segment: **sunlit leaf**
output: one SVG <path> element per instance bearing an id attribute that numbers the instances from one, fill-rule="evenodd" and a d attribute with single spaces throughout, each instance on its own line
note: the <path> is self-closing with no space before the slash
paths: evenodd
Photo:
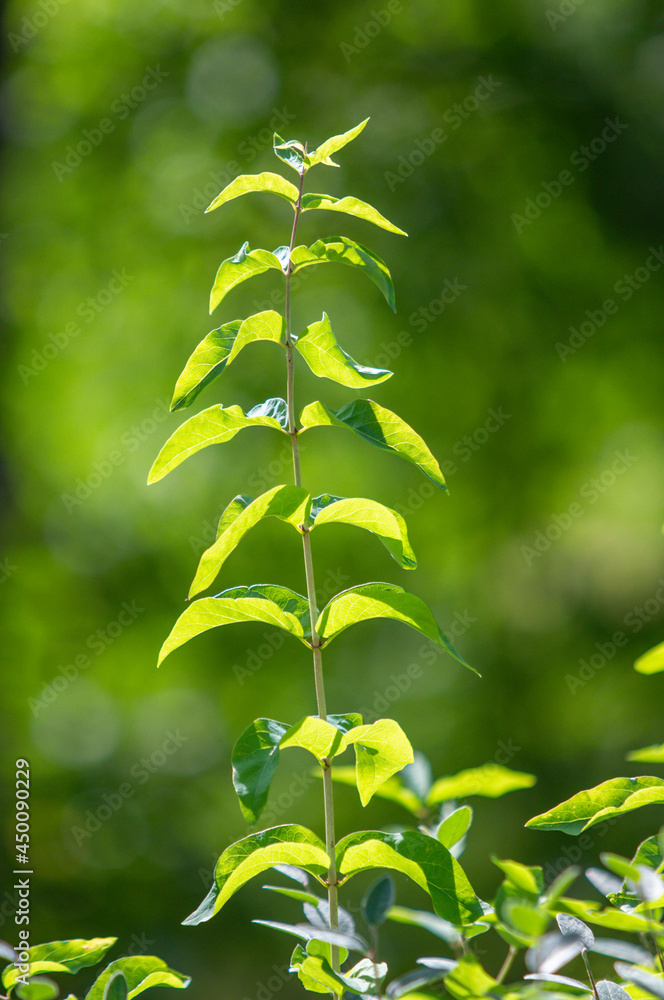
<path id="1" fill-rule="evenodd" d="M 228 363 L 228 359 L 243 321 L 235 320 L 211 331 L 196 348 L 190 357 L 176 384 L 170 408 L 173 411 L 187 407 L 196 399 L 200 392 L 224 370 Z"/>
<path id="2" fill-rule="evenodd" d="M 273 134 L 273 148 L 276 155 L 285 163 L 290 166 L 300 175 L 304 173 L 310 164 L 310 158 L 305 152 L 304 146 L 298 140 L 291 140 L 285 141 L 276 133 Z"/>
<path id="3" fill-rule="evenodd" d="M 376 797 L 386 799 L 397 803 L 416 816 L 423 810 L 424 805 L 411 790 L 405 787 L 399 777 L 395 776 L 384 782 L 374 793 Z M 356 768 L 352 767 L 336 766 L 332 770 L 332 779 L 336 782 L 357 787 L 357 782 Z"/>
<path id="4" fill-rule="evenodd" d="M 414 758 L 411 745 L 403 731 L 395 721 L 388 719 L 381 719 L 372 724 L 354 728 L 342 738 L 342 747 L 354 744 L 356 755 L 356 780 L 358 791 L 362 805 L 366 806 L 374 794 L 384 783 Z"/>
<path id="5" fill-rule="evenodd" d="M 467 833 L 472 822 L 473 812 L 470 806 L 465 805 L 455 810 L 441 822 L 436 833 L 437 838 L 446 848 L 450 849 L 461 840 Z"/>
<path id="6" fill-rule="evenodd" d="M 268 192 L 273 193 L 287 200 L 294 207 L 298 199 L 298 188 L 280 175 L 270 172 L 264 172 L 256 175 L 240 175 L 230 182 L 212 202 L 205 211 L 209 213 L 221 205 L 245 194 L 256 192 Z"/>
<path id="7" fill-rule="evenodd" d="M 254 407 L 245 414 L 237 404 L 227 408 L 215 405 L 188 419 L 174 432 L 162 448 L 151 469 L 148 479 L 149 484 L 159 481 L 190 456 L 211 445 L 223 443 L 232 439 L 238 432 L 247 427 L 260 426 L 270 427 L 285 433 L 287 428 L 287 416 L 286 403 L 281 399 L 274 397 Z"/>
<path id="8" fill-rule="evenodd" d="M 346 132 L 327 139 L 314 151 L 309 156 L 309 164 L 312 166 L 318 163 L 324 163 L 330 159 L 333 155 L 357 137 L 364 128 L 369 120 L 369 117 L 356 126 Z"/>
<path id="9" fill-rule="evenodd" d="M 342 498 L 325 495 L 314 498 L 311 506 L 312 530 L 324 524 L 335 523 L 344 523 L 356 526 L 375 534 L 395 560 L 405 569 L 416 569 L 417 562 L 408 538 L 406 523 L 402 516 L 395 511 L 375 501 L 364 498 Z"/>
<path id="10" fill-rule="evenodd" d="M 128 996 L 128 984 L 122 971 L 117 970 L 108 979 L 105 986 L 103 996 L 103 1000 L 127 1000 Z"/>
<path id="11" fill-rule="evenodd" d="M 545 813 L 537 816 L 527 822 L 526 827 L 545 830 L 558 830 L 572 835 L 576 835 L 588 828 L 607 819 L 621 815 L 646 805 L 664 802 L 664 778 L 646 777 L 617 778 L 609 780 L 591 789 L 582 791 Z"/>
<path id="12" fill-rule="evenodd" d="M 532 787 L 536 782 L 535 776 L 527 773 L 515 771 L 493 762 L 478 767 L 464 770 L 455 775 L 440 778 L 434 784 L 427 799 L 427 805 L 433 805 L 446 801 L 466 798 L 476 795 L 495 798 L 516 790 Z"/>
<path id="13" fill-rule="evenodd" d="M 267 310 L 254 314 L 243 321 L 241 324 L 227 360 L 228 367 L 244 347 L 251 343 L 261 341 L 271 342 L 283 345 L 285 340 L 286 324 L 284 316 L 273 310 Z"/>
<path id="14" fill-rule="evenodd" d="M 489 994 L 498 986 L 495 980 L 487 974 L 475 956 L 466 954 L 445 977 L 444 981 L 446 990 L 457 1000 L 469 1000 Z"/>
<path id="15" fill-rule="evenodd" d="M 298 747 L 306 750 L 313 754 L 319 761 L 330 758 L 343 751 L 342 742 L 343 732 L 330 722 L 313 716 L 307 716 L 288 729 L 283 738 L 281 744 L 283 749 L 290 747 Z"/>
<path id="16" fill-rule="evenodd" d="M 628 753 L 626 759 L 632 761 L 655 763 L 664 763 L 664 743 L 657 745 L 653 745 L 635 750 Z"/>
<path id="17" fill-rule="evenodd" d="M 186 925 L 194 925 L 208 920 L 217 913 L 229 898 L 250 879 L 271 867 L 287 864 L 301 868 L 322 880 L 329 867 L 329 860 L 323 843 L 314 833 L 299 825 L 287 825 L 276 827 L 250 835 L 227 848 L 220 857 L 215 868 L 214 883 L 207 896 L 196 910 L 182 922 Z"/>
<path id="18" fill-rule="evenodd" d="M 309 325 L 297 339 L 295 346 L 306 362 L 313 374 L 319 377 L 324 377 L 351 388 L 362 388 L 382 382 L 391 377 L 393 373 L 386 369 L 368 367 L 358 363 L 340 347 L 332 330 L 328 315 L 324 311 L 322 319 Z"/>
<path id="19" fill-rule="evenodd" d="M 250 250 L 249 243 L 245 242 L 238 252 L 234 256 L 223 261 L 217 272 L 211 293 L 209 310 L 211 314 L 228 292 L 241 283 L 254 276 L 273 269 L 283 273 L 282 264 L 275 254 L 263 249 Z"/>
<path id="20" fill-rule="evenodd" d="M 660 672 L 664 669 L 664 642 L 648 651 L 636 660 L 634 667 L 640 673 L 649 675 Z"/>
<path id="21" fill-rule="evenodd" d="M 346 879 L 361 871 L 379 868 L 385 868 L 401 872 L 430 894 L 435 913 L 459 927 L 471 922 L 482 916 L 482 907 L 460 865 L 439 842 L 417 831 L 390 834 L 379 831 L 368 831 L 352 834 L 337 844 L 337 870 Z"/>
<path id="22" fill-rule="evenodd" d="M 558 913 L 556 918 L 560 931 L 564 936 L 570 936 L 579 938 L 584 949 L 591 950 L 595 943 L 595 938 L 593 933 L 589 927 L 579 918 L 562 913 Z"/>
<path id="23" fill-rule="evenodd" d="M 542 868 L 527 866 L 515 861 L 499 859 L 492 854 L 491 861 L 502 870 L 509 880 L 520 892 L 537 897 L 543 890 Z"/>
<path id="24" fill-rule="evenodd" d="M 121 972 L 126 982 L 129 1000 L 152 987 L 161 986 L 177 988 L 186 988 L 190 982 L 190 978 L 172 969 L 162 960 L 156 957 L 139 955 L 130 957 L 121 958 L 111 963 L 95 981 L 86 996 L 85 1000 L 104 1000 L 107 985 L 117 972 Z"/>
<path id="25" fill-rule="evenodd" d="M 395 312 L 394 288 L 389 270 L 380 257 L 367 248 L 346 237 L 340 236 L 321 238 L 309 247 L 303 246 L 295 247 L 290 255 L 291 271 L 294 273 L 304 267 L 324 263 L 340 263 L 361 270 L 381 291 L 391 309 Z M 267 251 L 255 251 L 264 254 Z M 267 270 L 267 265 L 261 269 Z"/>
<path id="26" fill-rule="evenodd" d="M 629 993 L 619 985 L 609 980 L 600 980 L 595 983 L 596 988 L 596 992 L 598 1000 L 631 1000 Z"/>
<path id="27" fill-rule="evenodd" d="M 216 577 L 222 565 L 248 531 L 263 519 L 269 517 L 275 517 L 290 524 L 295 528 L 304 523 L 307 518 L 311 498 L 304 488 L 288 485 L 280 485 L 271 489 L 239 510 L 238 497 L 231 503 L 232 510 L 227 509 L 222 516 L 225 526 L 214 542 L 202 555 L 193 581 L 189 591 L 190 598 L 209 587 Z"/>
<path id="28" fill-rule="evenodd" d="M 34 975 L 45 972 L 61 972 L 74 973 L 98 963 L 116 942 L 117 937 L 105 938 L 59 940 L 33 946 L 27 949 L 29 970 L 28 975 Z M 10 964 L 2 971 L 1 982 L 7 991 L 17 982 L 18 976 L 22 974 L 16 964 Z"/>
<path id="29" fill-rule="evenodd" d="M 279 764 L 279 744 L 282 737 L 288 730 L 288 725 L 271 719 L 257 719 L 242 734 L 234 745 L 231 758 L 233 784 L 240 803 L 241 810 L 247 822 L 253 825 L 257 822 L 267 801 L 270 784 Z"/>
<path id="30" fill-rule="evenodd" d="M 315 210 L 319 209 L 345 213 L 375 224 L 379 227 L 394 233 L 407 236 L 407 234 L 384 217 L 372 206 L 352 196 L 347 196 L 340 199 L 326 194 L 309 193 L 302 196 L 302 211 Z"/>
<path id="31" fill-rule="evenodd" d="M 158 665 L 173 651 L 196 636 L 212 628 L 242 622 L 260 621 L 282 628 L 307 644 L 307 640 L 311 635 L 308 602 L 306 598 L 286 588 L 270 584 L 258 584 L 250 586 L 241 586 L 227 589 L 215 597 L 202 598 L 189 605 L 178 619 L 160 651 Z"/>
<path id="32" fill-rule="evenodd" d="M 58 984 L 44 976 L 34 976 L 25 984 L 18 982 L 13 994 L 21 1000 L 54 1000 L 59 996 L 60 992 Z M 118 998 L 118 1000 L 124 1000 L 124 998 Z"/>

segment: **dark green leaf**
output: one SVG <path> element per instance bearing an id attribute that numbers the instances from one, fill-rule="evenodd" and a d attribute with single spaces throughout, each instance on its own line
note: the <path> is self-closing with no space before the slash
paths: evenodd
<path id="1" fill-rule="evenodd" d="M 361 388 L 382 382 L 391 377 L 393 373 L 388 370 L 364 366 L 359 364 L 339 346 L 331 327 L 329 317 L 324 312 L 321 320 L 309 325 L 297 339 L 295 346 L 307 363 L 311 371 L 318 377 L 324 377 L 351 388 Z"/>
<path id="2" fill-rule="evenodd" d="M 128 994 L 128 985 L 122 970 L 117 970 L 109 977 L 105 985 L 103 995 L 103 1000 L 127 1000 Z"/>
<path id="3" fill-rule="evenodd" d="M 211 212 L 219 206 L 245 194 L 256 192 L 268 192 L 273 193 L 285 199 L 293 206 L 298 202 L 298 188 L 280 175 L 270 172 L 264 172 L 256 175 L 240 175 L 228 184 L 206 209 L 206 213 Z"/>
<path id="4" fill-rule="evenodd" d="M 220 857 L 215 868 L 214 883 L 207 896 L 196 910 L 182 922 L 186 925 L 195 925 L 210 919 L 218 912 L 228 899 L 250 879 L 271 867 L 287 864 L 301 868 L 322 880 L 329 868 L 329 860 L 323 843 L 314 833 L 299 825 L 283 825 L 253 834 L 228 847 Z"/>
<path id="5" fill-rule="evenodd" d="M 371 886 L 363 898 L 361 905 L 362 916 L 366 923 L 375 927 L 380 926 L 386 919 L 388 913 L 394 904 L 396 894 L 393 879 L 389 875 L 381 878 Z"/>
<path id="6" fill-rule="evenodd" d="M 267 801 L 270 784 L 279 764 L 279 742 L 284 734 L 289 728 L 287 724 L 268 719 L 260 719 L 254 721 L 243 733 L 236 742 L 231 756 L 233 785 L 240 801 L 241 810 L 247 822 L 252 825 L 257 822 Z"/>
<path id="7" fill-rule="evenodd" d="M 300 175 L 304 173 L 310 164 L 310 158 L 305 152 L 304 146 L 297 140 L 284 141 L 277 133 L 274 133 L 273 140 L 273 148 L 276 155 L 285 163 L 290 166 Z"/>

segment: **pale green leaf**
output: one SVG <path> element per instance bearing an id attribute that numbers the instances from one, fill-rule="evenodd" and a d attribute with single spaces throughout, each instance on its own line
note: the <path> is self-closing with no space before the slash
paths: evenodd
<path id="1" fill-rule="evenodd" d="M 314 151 L 309 156 L 309 165 L 312 166 L 318 163 L 324 163 L 337 152 L 358 136 L 364 128 L 369 120 L 369 117 L 356 126 L 344 133 L 331 137 L 326 140 Z"/>
<path id="2" fill-rule="evenodd" d="M 225 590 L 215 597 L 202 598 L 188 606 L 178 619 L 160 651 L 158 665 L 171 653 L 194 637 L 212 628 L 240 622 L 264 622 L 283 629 L 298 638 L 306 644 L 310 634 L 309 606 L 306 598 L 286 588 L 269 584 L 259 584 L 250 586 L 241 586 Z"/>
<path id="3" fill-rule="evenodd" d="M 621 815 L 646 805 L 664 802 L 664 779 L 645 776 L 643 777 L 619 778 L 611 779 L 591 789 L 582 791 L 545 813 L 534 817 L 526 823 L 527 827 L 545 830 L 559 830 L 574 836 L 596 824 L 612 817 Z"/>
<path id="4" fill-rule="evenodd" d="M 434 805 L 444 801 L 460 799 L 476 795 L 495 798 L 512 791 L 532 787 L 536 782 L 536 777 L 527 773 L 514 771 L 491 761 L 483 766 L 464 770 L 455 775 L 440 778 L 434 784 L 427 798 L 427 805 Z"/>
<path id="5" fill-rule="evenodd" d="M 661 925 L 654 925 L 639 915 L 622 911 L 612 907 L 601 909 L 600 904 L 594 901 L 579 900 L 565 897 L 557 901 L 556 909 L 580 918 L 587 922 L 608 930 L 643 933 L 653 930 L 661 929 Z"/>
<path id="6" fill-rule="evenodd" d="M 459 927 L 472 922 L 482 916 L 482 907 L 460 865 L 438 841 L 418 831 L 407 831 L 403 833 L 385 833 L 381 831 L 367 831 L 353 834 L 341 840 L 337 846 L 337 869 L 343 877 L 348 878 L 361 871 L 379 868 L 386 868 L 401 872 L 430 894 L 435 914 Z"/>
<path id="7" fill-rule="evenodd" d="M 355 747 L 356 757 L 356 783 L 362 805 L 366 806 L 376 791 L 390 778 L 413 760 L 413 750 L 404 732 L 394 720 L 382 719 L 374 723 L 353 728 L 342 739 L 340 752 L 352 743 Z"/>
<path id="8" fill-rule="evenodd" d="M 29 976 L 45 972 L 63 972 L 74 973 L 98 963 L 116 942 L 117 937 L 105 938 L 59 940 L 28 947 Z M 2 971 L 1 982 L 7 991 L 15 984 L 21 972 L 16 964 L 10 964 Z"/>
<path id="9" fill-rule="evenodd" d="M 162 448 L 153 465 L 148 478 L 149 484 L 159 481 L 187 458 L 208 446 L 229 441 L 242 429 L 253 426 L 262 426 L 271 427 L 285 433 L 286 404 L 282 399 L 274 398 L 254 407 L 245 414 L 237 404 L 227 408 L 215 405 L 188 419 L 174 432 Z"/>
<path id="10" fill-rule="evenodd" d="M 499 859 L 493 854 L 490 859 L 497 867 L 501 869 L 511 883 L 522 893 L 536 897 L 543 891 L 544 885 L 541 868 L 534 866 L 527 866 L 509 859 Z"/>
<path id="11" fill-rule="evenodd" d="M 281 740 L 281 749 L 295 747 L 305 749 L 314 755 L 319 762 L 330 758 L 343 751 L 347 744 L 342 744 L 342 739 L 345 739 L 341 730 L 330 722 L 313 716 L 307 716 L 291 727 Z"/>
<path id="12" fill-rule="evenodd" d="M 247 822 L 252 825 L 257 822 L 267 801 L 271 782 L 279 764 L 279 742 L 288 729 L 288 724 L 268 719 L 257 719 L 242 734 L 234 745 L 231 758 L 233 784 L 240 803 L 241 810 Z"/>
<path id="13" fill-rule="evenodd" d="M 204 388 L 214 380 L 225 368 L 242 322 L 237 320 L 224 324 L 219 328 L 211 331 L 196 348 L 190 357 L 176 384 L 170 408 L 172 412 L 189 406 Z"/>
<path id="14" fill-rule="evenodd" d="M 303 488 L 289 485 L 281 485 L 273 488 L 240 510 L 240 504 L 244 502 L 244 498 L 235 498 L 231 505 L 232 510 L 226 509 L 221 519 L 225 524 L 224 530 L 218 532 L 217 539 L 202 555 L 193 581 L 189 593 L 190 598 L 210 586 L 225 561 L 234 550 L 246 533 L 262 519 L 273 516 L 292 525 L 295 529 L 306 521 L 311 500 L 310 496 Z"/>
<path id="15" fill-rule="evenodd" d="M 182 922 L 186 925 L 194 925 L 211 919 L 234 893 L 253 877 L 270 868 L 278 865 L 287 864 L 303 869 L 322 881 L 329 868 L 329 860 L 323 843 L 314 833 L 299 825 L 284 825 L 252 834 L 227 848 L 220 857 L 215 868 L 214 883 L 206 898 L 194 912 Z"/>
<path id="16" fill-rule="evenodd" d="M 627 754 L 627 760 L 633 761 L 655 763 L 664 763 L 664 743 L 657 745 L 653 745 L 635 750 Z"/>
<path id="17" fill-rule="evenodd" d="M 391 451 L 415 465 L 441 489 L 446 490 L 445 481 L 438 463 L 420 436 L 396 414 L 372 401 L 362 399 L 352 401 L 336 411 L 318 401 L 305 406 L 300 417 L 303 430 L 323 426 L 335 426 L 347 428 L 382 450 Z"/>
<path id="18" fill-rule="evenodd" d="M 14 991 L 14 995 L 21 1000 L 55 1000 L 59 995 L 60 991 L 57 983 L 46 977 L 38 976 L 34 976 L 25 984 L 19 982 Z"/>
<path id="19" fill-rule="evenodd" d="M 636 660 L 634 667 L 637 672 L 648 675 L 660 672 L 664 670 L 664 642 L 648 651 Z"/>
<path id="20" fill-rule="evenodd" d="M 268 192 L 273 193 L 285 199 L 293 206 L 298 202 L 298 188 L 280 175 L 272 172 L 264 172 L 256 175 L 240 175 L 230 182 L 212 202 L 205 211 L 207 213 L 236 198 L 249 193 L 258 192 Z"/>
<path id="21" fill-rule="evenodd" d="M 126 980 L 129 1000 L 152 987 L 161 986 L 177 988 L 186 988 L 190 982 L 190 978 L 172 969 L 162 960 L 156 957 L 139 955 L 121 958 L 111 963 L 96 980 L 87 994 L 85 1000 L 104 1000 L 105 990 L 108 982 L 117 972 L 121 972 Z"/>
<path id="22" fill-rule="evenodd" d="M 405 232 L 385 218 L 372 206 L 352 196 L 347 196 L 340 199 L 326 194 L 309 193 L 302 196 L 302 212 L 320 209 L 345 213 L 372 223 L 381 228 L 394 233 L 407 236 Z"/>
<path id="23" fill-rule="evenodd" d="M 376 797 L 385 799 L 396 803 L 402 806 L 414 815 L 419 817 L 425 808 L 424 803 L 422 803 L 414 792 L 403 785 L 399 777 L 395 776 L 384 782 L 375 792 Z M 333 781 L 350 786 L 357 787 L 357 776 L 355 767 L 347 766 L 335 766 L 332 770 L 332 777 Z M 317 773 L 318 777 L 322 776 Z"/>
<path id="24" fill-rule="evenodd" d="M 436 833 L 437 838 L 446 848 L 450 849 L 461 840 L 467 833 L 471 825 L 473 816 L 473 811 L 470 806 L 464 805 L 455 810 L 441 822 Z"/>
<path id="25" fill-rule="evenodd" d="M 364 366 L 358 363 L 339 346 L 331 327 L 329 318 L 324 311 L 322 319 L 308 326 L 295 343 L 296 348 L 304 358 L 313 374 L 319 377 L 324 377 L 351 388 L 361 388 L 382 382 L 391 377 L 393 373 L 389 370 Z"/>
<path id="26" fill-rule="evenodd" d="M 265 272 L 271 269 L 277 270 L 283 273 L 282 264 L 275 254 L 263 249 L 250 250 L 248 242 L 245 242 L 236 255 L 223 261 L 216 274 L 210 298 L 210 314 L 218 306 L 228 292 L 238 285 L 251 277 Z"/>
<path id="27" fill-rule="evenodd" d="M 497 981 L 487 974 L 476 957 L 472 955 L 465 955 L 445 978 L 444 982 L 447 992 L 456 1000 L 474 1000 L 483 996 L 492 995 L 498 986 Z"/>
<path id="28" fill-rule="evenodd" d="M 346 237 L 339 236 L 321 238 L 309 247 L 303 246 L 295 247 L 290 257 L 291 267 L 293 273 L 304 267 L 322 263 L 341 263 L 362 270 L 365 274 L 380 290 L 391 309 L 395 311 L 394 288 L 389 270 L 380 257 L 367 248 Z"/>
<path id="29" fill-rule="evenodd" d="M 311 508 L 312 530 L 323 524 L 336 523 L 344 523 L 356 526 L 375 534 L 395 560 L 403 569 L 416 569 L 417 561 L 408 538 L 406 522 L 399 513 L 375 501 L 364 498 L 342 498 L 323 495 L 313 499 Z"/>
<path id="30" fill-rule="evenodd" d="M 244 347 L 253 342 L 266 341 L 283 344 L 285 340 L 286 324 L 284 316 L 273 310 L 266 310 L 249 317 L 243 321 L 229 355 L 227 365 L 230 365 Z"/>
<path id="31" fill-rule="evenodd" d="M 317 633 L 328 642 L 352 625 L 369 619 L 382 618 L 394 619 L 408 625 L 442 647 L 463 665 L 473 670 L 456 652 L 447 638 L 440 629 L 427 605 L 419 598 L 395 585 L 381 582 L 373 582 L 347 589 L 331 599 L 321 613 L 316 626 Z"/>

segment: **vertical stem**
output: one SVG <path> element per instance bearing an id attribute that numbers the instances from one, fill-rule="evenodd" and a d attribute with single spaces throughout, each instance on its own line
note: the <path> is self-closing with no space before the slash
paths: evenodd
<path id="1" fill-rule="evenodd" d="M 295 486 L 302 486 L 301 468 L 294 402 L 294 362 L 291 323 L 291 272 L 290 255 L 293 249 L 300 214 L 304 176 L 304 170 L 300 176 L 300 182 L 289 248 L 289 260 L 286 278 L 285 311 L 286 332 L 288 431 L 291 438 Z M 303 527 L 303 549 L 306 584 L 312 631 L 311 638 L 316 698 L 319 719 L 327 720 L 327 711 L 323 675 L 321 645 L 315 626 L 318 616 L 315 587 L 315 582 L 309 528 Z M 327 878 L 330 928 L 338 928 L 338 895 L 335 847 L 333 787 L 330 761 L 325 761 L 323 767 L 323 785 L 326 853 L 331 860 Z M 331 951 L 332 966 L 337 972 L 340 968 L 338 947 L 334 946 Z"/>
<path id="2" fill-rule="evenodd" d="M 502 984 L 511 966 L 518 949 L 514 945 L 510 945 L 507 954 L 496 978 L 497 983 Z"/>

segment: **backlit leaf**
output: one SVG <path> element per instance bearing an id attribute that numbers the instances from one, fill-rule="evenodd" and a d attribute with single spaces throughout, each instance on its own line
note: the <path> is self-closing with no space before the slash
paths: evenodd
<path id="1" fill-rule="evenodd" d="M 650 746 L 632 751 L 628 753 L 626 759 L 632 761 L 655 763 L 664 763 L 664 744 Z"/>
<path id="2" fill-rule="evenodd" d="M 221 205 L 245 194 L 256 192 L 268 192 L 273 193 L 285 199 L 293 206 L 298 202 L 298 188 L 280 175 L 270 172 L 264 172 L 256 175 L 240 175 L 230 182 L 212 202 L 205 211 L 209 213 Z"/>
<path id="3" fill-rule="evenodd" d="M 290 257 L 292 273 L 311 265 L 334 262 L 344 264 L 360 270 L 378 287 L 391 309 L 395 312 L 394 288 L 389 270 L 380 257 L 367 248 L 346 237 L 340 236 L 321 238 L 309 247 L 303 246 L 295 247 Z M 266 250 L 254 252 L 265 254 Z"/>
<path id="4" fill-rule="evenodd" d="M 646 805 L 664 802 L 664 778 L 646 777 L 617 778 L 609 780 L 591 789 L 582 791 L 545 813 L 537 816 L 527 822 L 526 827 L 545 830 L 559 830 L 574 836 L 596 824 L 612 817 L 621 815 Z"/>
<path id="5" fill-rule="evenodd" d="M 28 975 L 34 975 L 45 972 L 59 972 L 74 973 L 98 963 L 116 942 L 117 937 L 105 938 L 59 940 L 33 946 L 27 949 L 29 970 Z M 1 981 L 6 990 L 13 987 L 21 973 L 17 964 L 10 964 L 2 972 Z"/>
<path id="6" fill-rule="evenodd" d="M 356 526 L 375 534 L 395 560 L 405 569 L 416 569 L 417 561 L 408 538 L 406 523 L 402 516 L 395 511 L 375 501 L 364 498 L 342 498 L 326 495 L 313 498 L 311 509 L 312 530 L 322 524 L 337 523 L 344 523 Z"/>
<path id="7" fill-rule="evenodd" d="M 636 660 L 634 667 L 638 672 L 649 675 L 660 672 L 664 669 L 664 642 L 648 651 Z"/>
<path id="8" fill-rule="evenodd" d="M 284 316 L 273 310 L 266 310 L 246 318 L 241 324 L 227 360 L 228 367 L 244 347 L 251 343 L 259 341 L 266 341 L 279 344 L 283 344 L 285 340 L 286 325 Z"/>
<path id="9" fill-rule="evenodd" d="M 314 151 L 309 155 L 309 161 L 312 166 L 318 163 L 323 163 L 359 135 L 369 121 L 369 117 L 356 126 L 344 133 L 332 137 L 326 140 Z"/>
<path id="10" fill-rule="evenodd" d="M 242 322 L 235 320 L 211 331 L 196 348 L 190 357 L 176 384 L 170 408 L 173 411 L 187 407 L 196 399 L 200 392 L 218 376 L 225 368 Z"/>
<path id="11" fill-rule="evenodd" d="M 302 196 L 302 211 L 321 209 L 345 213 L 372 223 L 381 228 L 400 235 L 408 235 L 402 230 L 396 226 L 379 213 L 374 207 L 352 196 L 347 196 L 340 199 L 326 194 L 309 193 Z"/>
<path id="12" fill-rule="evenodd" d="M 476 795 L 495 798 L 516 790 L 532 787 L 536 782 L 535 776 L 522 772 L 514 771 L 496 763 L 490 762 L 482 766 L 464 770 L 455 775 L 441 778 L 434 783 L 427 799 L 427 804 L 434 805 L 444 801 L 461 799 Z"/>
<path id="13" fill-rule="evenodd" d="M 119 959 L 111 963 L 96 980 L 87 994 L 85 1000 L 104 1000 L 105 991 L 108 983 L 118 971 L 122 973 L 127 985 L 129 1000 L 152 987 L 161 986 L 177 988 L 186 988 L 190 982 L 190 978 L 172 969 L 161 959 L 151 956 L 138 955 Z"/>
<path id="14" fill-rule="evenodd" d="M 383 719 L 371 724 L 351 729 L 342 739 L 341 744 L 342 748 L 354 743 L 356 755 L 356 782 L 362 805 L 366 806 L 374 794 L 384 783 L 413 759 L 412 747 L 402 730 L 394 720 Z"/>
<path id="15" fill-rule="evenodd" d="M 329 860 L 323 843 L 314 833 L 299 825 L 286 825 L 276 827 L 250 835 L 227 848 L 220 857 L 215 868 L 214 883 L 207 896 L 196 910 L 182 922 L 186 925 L 194 925 L 211 919 L 234 893 L 253 877 L 270 868 L 284 863 L 303 869 L 321 880 L 326 874 L 329 867 Z"/>
<path id="16" fill-rule="evenodd" d="M 282 264 L 275 254 L 263 249 L 250 250 L 248 242 L 245 242 L 238 252 L 234 256 L 223 261 L 216 274 L 210 298 L 210 314 L 218 306 L 228 292 L 241 283 L 254 276 L 273 269 L 283 273 Z"/>
<path id="17" fill-rule="evenodd" d="M 351 388 L 361 388 L 382 382 L 391 377 L 393 373 L 389 370 L 369 367 L 359 364 L 339 346 L 331 327 L 329 318 L 324 311 L 322 319 L 309 325 L 297 339 L 295 346 L 307 363 L 311 371 L 318 377 L 324 377 Z"/>
<path id="18" fill-rule="evenodd" d="M 436 833 L 437 839 L 448 849 L 450 849 L 461 840 L 466 834 L 472 822 L 473 812 L 470 806 L 464 805 L 455 810 L 441 822 Z"/>

